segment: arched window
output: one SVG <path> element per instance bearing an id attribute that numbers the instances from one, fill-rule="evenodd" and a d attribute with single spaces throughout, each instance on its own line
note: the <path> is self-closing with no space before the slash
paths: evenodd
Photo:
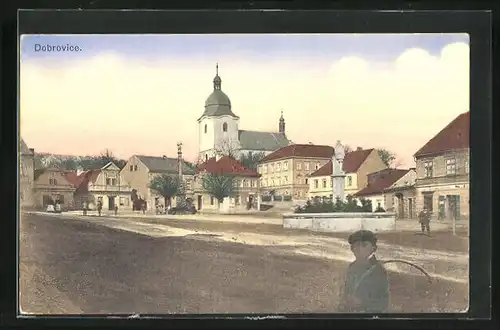
<path id="1" fill-rule="evenodd" d="M 207 124 L 205 124 L 204 129 L 204 133 L 207 133 Z"/>
<path id="2" fill-rule="evenodd" d="M 227 132 L 228 127 L 227 122 L 226 124 L 224 121 L 223 125 L 222 129 L 223 127 L 223 132 Z"/>

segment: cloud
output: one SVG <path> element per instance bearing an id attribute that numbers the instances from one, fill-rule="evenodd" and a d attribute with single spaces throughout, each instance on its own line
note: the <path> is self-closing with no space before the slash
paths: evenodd
<path id="1" fill-rule="evenodd" d="M 372 62 L 369 58 L 346 57 L 334 62 L 316 61 L 300 57 L 261 61 L 235 55 L 217 59 L 201 58 L 197 60 L 151 61 L 130 60 L 118 54 L 108 53 L 92 57 L 57 62 L 50 59 L 22 61 L 20 87 L 21 133 L 32 147 L 46 151 L 70 153 L 97 153 L 107 147 L 123 157 L 136 153 L 176 155 L 176 141 L 183 141 L 186 153 L 195 159 L 198 141 L 196 120 L 202 113 L 205 100 L 211 92 L 216 59 L 220 64 L 223 91 L 230 97 L 234 112 L 241 117 L 240 129 L 277 130 L 280 110 L 284 110 L 288 135 L 294 142 L 332 144 L 339 138 L 352 146 L 385 147 L 398 153 L 410 167 L 413 153 L 458 114 L 468 110 L 469 98 L 469 48 L 466 43 L 448 44 L 437 57 L 422 49 L 408 49 L 391 63 Z"/>

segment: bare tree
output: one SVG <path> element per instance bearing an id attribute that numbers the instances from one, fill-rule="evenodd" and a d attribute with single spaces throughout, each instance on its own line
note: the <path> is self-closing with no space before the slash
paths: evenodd
<path id="1" fill-rule="evenodd" d="M 238 143 L 230 139 L 224 139 L 215 149 L 215 153 L 219 156 L 228 156 L 237 159 L 239 155 L 239 152 Z"/>
<path id="2" fill-rule="evenodd" d="M 381 159 L 387 167 L 392 168 L 396 168 L 402 165 L 402 160 L 398 159 L 396 154 L 386 149 L 380 148 L 382 149 L 377 149 L 379 155 Z"/>

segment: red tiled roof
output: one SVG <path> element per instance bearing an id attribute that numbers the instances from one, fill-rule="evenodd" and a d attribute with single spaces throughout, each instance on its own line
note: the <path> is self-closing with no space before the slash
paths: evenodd
<path id="1" fill-rule="evenodd" d="M 470 112 L 466 112 L 461 114 L 457 117 L 414 154 L 415 157 L 444 152 L 449 150 L 469 148 L 470 117 Z"/>
<path id="2" fill-rule="evenodd" d="M 359 168 L 374 149 L 358 150 L 352 151 L 346 154 L 344 160 L 343 165 L 343 169 L 345 173 L 353 173 L 357 172 Z M 328 176 L 332 175 L 333 168 L 331 159 L 330 161 L 310 175 L 312 177 L 324 176 Z"/>
<path id="3" fill-rule="evenodd" d="M 93 170 L 88 170 L 78 175 L 77 174 L 76 172 L 72 171 L 65 171 L 64 175 L 67 180 L 76 188 L 78 189 L 87 190 L 88 188 L 88 184 L 89 182 L 94 183 L 96 182 L 97 178 L 101 171 L 100 169 L 91 169 Z"/>
<path id="4" fill-rule="evenodd" d="M 264 157 L 259 163 L 261 163 L 284 158 L 298 157 L 303 158 L 331 158 L 334 153 L 334 148 L 330 146 L 323 145 L 301 144 L 293 144 L 279 149 Z"/>
<path id="5" fill-rule="evenodd" d="M 233 158 L 229 156 L 224 156 L 217 161 L 215 157 L 210 158 L 209 160 L 201 164 L 197 169 L 197 173 L 205 171 L 209 173 L 218 174 L 241 176 L 257 177 L 260 175 L 258 173 L 245 167 L 242 163 Z"/>
<path id="6" fill-rule="evenodd" d="M 389 187 L 406 174 L 411 170 L 408 169 L 385 169 L 379 172 L 380 176 L 373 182 L 366 187 L 354 194 L 354 196 L 365 196 L 382 193 L 385 189 Z"/>

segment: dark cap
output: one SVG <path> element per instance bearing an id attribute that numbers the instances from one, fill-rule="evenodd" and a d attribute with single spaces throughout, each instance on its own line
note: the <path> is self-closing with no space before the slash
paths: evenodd
<path id="1" fill-rule="evenodd" d="M 348 239 L 349 244 L 353 244 L 357 242 L 369 242 L 373 244 L 374 245 L 376 245 L 377 241 L 377 239 L 374 233 L 368 230 L 359 230 L 350 235 Z"/>

